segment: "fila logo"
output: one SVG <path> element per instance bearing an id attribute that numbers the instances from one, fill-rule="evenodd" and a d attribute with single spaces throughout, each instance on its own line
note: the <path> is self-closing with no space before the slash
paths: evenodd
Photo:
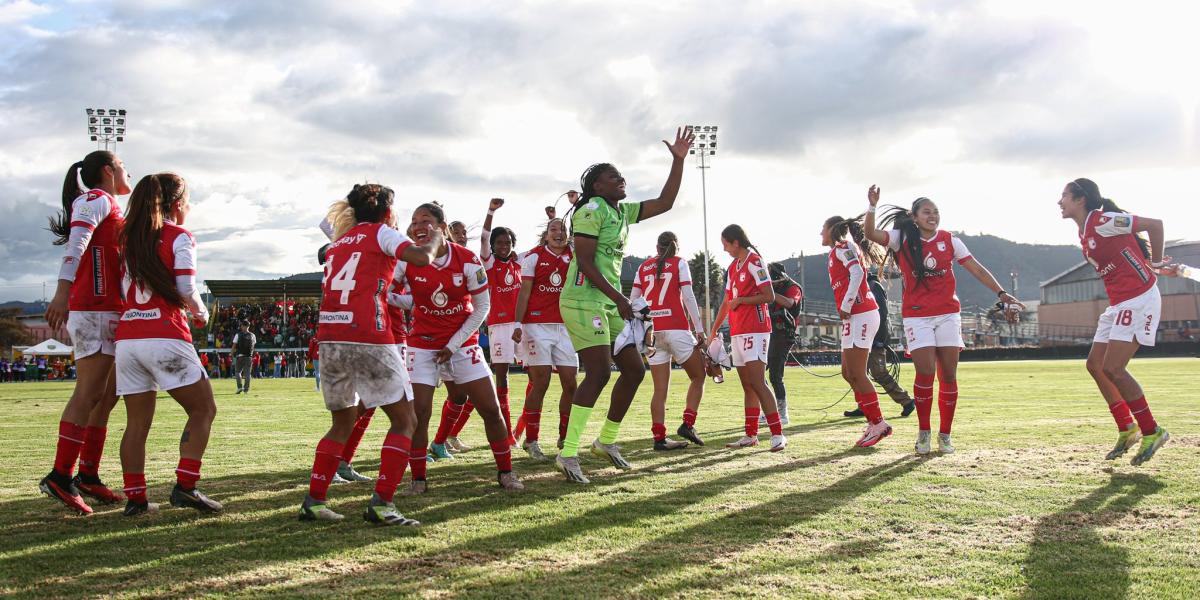
<path id="1" fill-rule="evenodd" d="M 415 281 L 425 283 L 427 282 L 427 279 L 421 276 L 415 276 L 414 279 Z"/>

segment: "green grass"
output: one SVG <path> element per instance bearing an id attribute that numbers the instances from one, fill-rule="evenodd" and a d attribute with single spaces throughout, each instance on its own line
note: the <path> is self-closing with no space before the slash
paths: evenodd
<path id="1" fill-rule="evenodd" d="M 1146 388 L 1155 413 L 1174 438 L 1146 467 L 1102 460 L 1116 436 L 1110 417 L 1079 361 L 968 363 L 961 367 L 955 455 L 920 460 L 911 454 L 916 418 L 892 420 L 898 432 L 874 449 L 852 449 L 862 425 L 840 418 L 850 399 L 824 412 L 810 410 L 830 404 L 846 390 L 836 379 L 820 379 L 790 368 L 791 444 L 784 453 L 724 450 L 722 444 L 741 435 L 741 393 L 736 379 L 709 387 L 698 425 L 707 447 L 664 454 L 649 449 L 648 378 L 620 436 L 634 471 L 622 473 L 584 456 L 592 486 L 568 485 L 549 465 L 515 460 L 528 489 L 518 496 L 499 492 L 477 416 L 467 425 L 465 440 L 478 448 L 449 463 L 430 465 L 430 493 L 417 499 L 397 497 L 401 511 L 425 523 L 418 531 L 370 527 L 359 518 L 371 484 L 334 486 L 330 503 L 349 517 L 340 524 L 299 523 L 296 517 L 316 442 L 329 419 L 309 380 L 258 381 L 251 396 L 232 396 L 233 382 L 217 381 L 219 412 L 204 465 L 203 489 L 228 507 L 225 514 L 210 518 L 177 508 L 131 521 L 109 506 L 89 518 L 74 517 L 36 492 L 36 482 L 52 462 L 56 424 L 71 386 L 59 384 L 0 385 L 0 595 L 27 597 L 299 596 L 540 597 L 1027 597 L 1031 598 L 1200 597 L 1200 364 L 1194 359 L 1135 360 L 1132 370 Z M 164 398 L 151 437 L 147 469 L 151 499 L 165 503 L 172 481 L 183 411 Z M 359 451 L 359 468 L 373 475 L 385 425 L 380 414 Z M 125 413 L 117 406 L 102 475 L 119 486 L 117 448 Z M 684 383 L 677 371 L 668 411 L 670 430 L 677 424 Z M 545 446 L 552 450 L 557 415 L 551 409 L 544 418 Z M 595 435 L 602 419 L 598 410 L 585 441 Z M 521 391 L 525 379 L 517 376 L 510 387 Z"/>

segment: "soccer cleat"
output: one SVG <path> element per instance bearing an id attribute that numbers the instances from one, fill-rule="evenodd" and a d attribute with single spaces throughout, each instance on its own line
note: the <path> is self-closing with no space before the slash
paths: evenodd
<path id="1" fill-rule="evenodd" d="M 156 503 L 145 502 L 147 503 L 138 503 L 131 500 L 128 500 L 123 511 L 124 516 L 131 517 L 147 514 L 156 513 L 159 511 L 159 505 Z"/>
<path id="2" fill-rule="evenodd" d="M 596 456 L 609 460 L 614 467 L 621 469 L 630 469 L 633 467 L 620 455 L 620 447 L 615 444 L 603 444 L 596 438 L 591 447 L 591 453 Z"/>
<path id="3" fill-rule="evenodd" d="M 1140 431 L 1137 426 L 1131 424 L 1128 429 L 1120 432 L 1115 447 L 1105 455 L 1105 460 L 1114 460 L 1124 455 L 1127 451 L 1135 446 L 1142 437 Z"/>
<path id="4" fill-rule="evenodd" d="M 915 451 L 918 455 L 928 455 L 931 451 L 931 432 L 926 430 L 918 432 L 917 440 L 914 447 Z"/>
<path id="5" fill-rule="evenodd" d="M 86 476 L 78 473 L 72 481 L 72 483 L 79 493 L 103 504 L 114 504 L 125 498 L 110 489 L 102 482 L 98 476 Z"/>
<path id="6" fill-rule="evenodd" d="M 170 496 L 170 504 L 177 507 L 183 507 L 192 508 L 204 513 L 220 513 L 223 509 L 222 504 L 209 498 L 197 489 L 185 490 L 177 483 L 173 489 Z"/>
<path id="7" fill-rule="evenodd" d="M 93 513 L 93 509 L 82 499 L 78 491 L 68 478 L 53 470 L 39 482 L 39 489 L 43 493 L 82 515 L 89 515 Z"/>
<path id="8" fill-rule="evenodd" d="M 688 447 L 688 442 L 681 442 L 668 438 L 654 441 L 654 450 L 659 451 L 664 451 L 679 450 Z"/>
<path id="9" fill-rule="evenodd" d="M 566 438 L 558 438 L 557 443 L 556 442 L 557 449 L 562 450 L 564 445 L 564 439 Z"/>
<path id="10" fill-rule="evenodd" d="M 239 388 L 235 393 L 235 395 L 238 395 L 242 393 L 242 389 Z"/>
<path id="11" fill-rule="evenodd" d="M 901 418 L 908 417 L 915 409 L 915 401 L 910 400 L 907 404 L 902 404 L 902 411 L 900 415 Z"/>
<path id="12" fill-rule="evenodd" d="M 683 422 L 677 430 L 677 435 L 699 446 L 704 446 L 705 444 L 703 440 L 699 438 L 693 426 Z"/>
<path id="13" fill-rule="evenodd" d="M 452 436 L 447 438 L 446 444 L 454 451 L 459 453 L 469 451 L 471 447 L 462 442 L 455 436 Z"/>
<path id="14" fill-rule="evenodd" d="M 556 467 L 570 482 L 584 484 L 591 483 L 583 473 L 581 469 L 578 457 L 564 457 L 560 455 L 555 459 Z"/>
<path id="15" fill-rule="evenodd" d="M 735 441 L 726 444 L 726 448 L 737 449 L 749 447 L 757 445 L 759 442 L 758 436 L 743 436 L 743 437 Z"/>
<path id="16" fill-rule="evenodd" d="M 402 493 L 402 495 L 411 496 L 423 494 L 427 492 L 427 484 L 426 480 L 413 480 L 411 483 L 409 488 Z"/>
<path id="17" fill-rule="evenodd" d="M 350 480 L 345 479 L 335 472 L 331 480 L 331 484 L 334 485 L 344 484 L 351 483 Z"/>
<path id="18" fill-rule="evenodd" d="M 951 454 L 955 452 L 955 449 L 951 442 L 951 438 L 950 434 L 944 433 L 939 433 L 938 440 L 939 451 L 944 454 Z"/>
<path id="19" fill-rule="evenodd" d="M 529 456 L 531 458 L 538 461 L 548 461 L 549 459 L 540 448 L 538 441 L 527 441 L 522 444 L 522 448 Z"/>
<path id="20" fill-rule="evenodd" d="M 420 522 L 415 520 L 404 517 L 396 508 L 393 502 L 383 502 L 377 494 L 373 494 L 371 499 L 363 515 L 365 521 L 379 525 L 415 527 L 420 526 Z"/>
<path id="21" fill-rule="evenodd" d="M 301 506 L 299 516 L 299 520 L 304 521 L 337 521 L 342 520 L 344 516 L 331 510 L 323 501 L 317 501 L 307 494 Z"/>
<path id="22" fill-rule="evenodd" d="M 454 457 L 447 449 L 445 444 L 434 443 L 430 445 L 428 455 L 433 461 L 444 460 L 452 460 Z"/>
<path id="23" fill-rule="evenodd" d="M 363 475 L 355 470 L 351 464 L 344 461 L 340 461 L 333 483 L 368 481 L 372 481 L 373 478 Z M 339 477 L 342 481 L 338 481 Z"/>
<path id="24" fill-rule="evenodd" d="M 866 427 L 862 436 L 855 444 L 858 447 L 871 447 L 886 437 L 892 434 L 892 428 L 885 420 L 880 420 L 878 423 L 870 424 Z"/>
<path id="25" fill-rule="evenodd" d="M 1139 466 L 1149 461 L 1162 446 L 1170 439 L 1170 435 L 1163 427 L 1158 426 L 1154 434 L 1142 437 L 1140 449 L 1136 455 L 1132 458 L 1131 463 L 1134 466 Z"/>
<path id="26" fill-rule="evenodd" d="M 843 412 L 844 417 L 849 418 L 860 418 L 865 416 L 861 408 L 855 408 L 854 410 L 848 410 Z"/>
<path id="27" fill-rule="evenodd" d="M 498 473 L 497 480 L 500 487 L 506 491 L 522 491 L 525 487 L 521 481 L 518 478 L 515 473 L 509 471 Z"/>
<path id="28" fill-rule="evenodd" d="M 778 435 L 771 435 L 770 442 L 771 445 L 769 450 L 772 452 L 778 452 L 784 450 L 787 445 L 787 438 L 783 434 Z"/>

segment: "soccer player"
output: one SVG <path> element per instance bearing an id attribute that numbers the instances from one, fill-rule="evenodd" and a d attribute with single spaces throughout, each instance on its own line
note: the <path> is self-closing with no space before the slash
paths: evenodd
<path id="1" fill-rule="evenodd" d="M 1141 439 L 1141 446 L 1130 462 L 1135 466 L 1147 463 L 1170 437 L 1168 431 L 1157 424 L 1150 410 L 1143 389 L 1127 369 L 1128 364 L 1140 346 L 1153 346 L 1161 314 L 1161 297 L 1155 274 L 1176 276 L 1176 269 L 1163 254 L 1164 228 L 1161 220 L 1130 214 L 1122 210 L 1111 200 L 1102 197 L 1097 184 L 1084 177 L 1067 183 L 1059 201 L 1062 217 L 1076 221 L 1084 258 L 1099 272 L 1111 304 L 1100 317 L 1086 365 L 1115 419 L 1119 433 L 1115 447 L 1105 457 L 1111 461 L 1123 455 Z M 1149 235 L 1149 243 L 1139 235 L 1142 231 Z"/>
<path id="2" fill-rule="evenodd" d="M 674 233 L 668 231 L 660 234 L 656 244 L 657 256 L 647 259 L 637 269 L 631 295 L 631 301 L 641 297 L 647 302 L 652 319 L 655 345 L 647 348 L 647 358 L 654 388 L 651 400 L 652 432 L 655 451 L 666 451 L 686 448 L 688 443 L 667 438 L 665 423 L 666 400 L 670 384 L 672 360 L 683 368 L 690 381 L 678 435 L 700 446 L 705 445 L 694 430 L 698 408 L 704 393 L 705 371 L 702 354 L 696 351 L 698 346 L 705 338 L 698 305 L 692 289 L 688 263 L 678 256 L 678 239 Z"/>
<path id="3" fill-rule="evenodd" d="M 925 455 L 931 452 L 931 427 L 930 422 L 935 374 L 939 384 L 938 401 L 940 420 L 938 442 L 940 453 L 954 453 L 950 435 L 958 397 L 957 366 L 962 345 L 960 303 L 957 295 L 953 263 L 957 262 L 985 286 L 996 293 L 1001 302 L 1023 308 L 1023 304 L 1002 288 L 993 275 L 971 255 L 964 243 L 949 232 L 939 229 L 940 213 L 932 200 L 922 197 L 915 200 L 910 209 L 892 207 L 876 227 L 876 212 L 881 192 L 876 185 L 868 189 L 869 206 L 864 217 L 864 230 L 867 238 L 888 248 L 888 254 L 901 272 L 903 284 L 902 313 L 907 349 L 916 370 L 913 393 L 920 425 L 915 448 L 917 454 Z"/>
<path id="4" fill-rule="evenodd" d="M 783 450 L 787 444 L 775 398 L 765 379 L 765 374 L 771 326 L 767 305 L 774 301 L 774 292 L 766 265 L 740 225 L 733 224 L 726 227 L 721 234 L 723 248 L 734 260 L 727 268 L 725 298 L 714 321 L 708 344 L 721 339 L 720 328 L 728 316 L 732 351 L 732 363 L 738 372 L 744 394 L 745 436 L 726 445 L 734 449 L 758 445 L 759 411 L 767 416 L 767 424 L 771 432 L 770 451 L 775 452 Z"/>
<path id="5" fill-rule="evenodd" d="M 391 425 L 381 450 L 380 474 L 364 515 L 364 519 L 375 524 L 411 526 L 420 524 L 399 514 L 392 500 L 407 465 L 416 421 L 406 360 L 395 349 L 389 313 L 381 309 L 399 258 L 413 265 L 430 263 L 433 244 L 441 240 L 437 232 L 430 232 L 418 245 L 392 227 L 395 223 L 392 189 L 376 184 L 354 185 L 339 218 L 331 220 L 334 240 L 326 254 L 318 327 L 324 399 L 332 418 L 332 426 L 317 445 L 308 492 L 299 511 L 300 520 L 337 521 L 344 517 L 327 506 L 326 493 L 343 455 L 344 447 L 361 413 L 359 403 L 368 409 L 382 408 Z"/>
<path id="6" fill-rule="evenodd" d="M 484 422 L 486 434 L 497 466 L 497 481 L 504 490 L 517 491 L 524 487 L 512 470 L 509 433 L 500 410 L 482 349 L 478 345 L 478 330 L 490 308 L 487 272 L 477 256 L 465 247 L 439 238 L 435 239 L 435 258 L 428 266 L 402 262 L 397 266 L 395 282 L 399 285 L 408 285 L 412 292 L 413 327 L 409 335 L 409 362 L 418 420 L 413 440 L 411 493 L 423 493 L 426 489 L 426 451 L 434 390 L 440 381 L 451 382 L 471 399 Z M 446 232 L 444 212 L 440 206 L 427 202 L 413 212 L 410 233 L 419 244 L 433 239 L 433 232 Z M 440 428 L 434 442 L 444 443 L 447 432 Z"/>
<path id="7" fill-rule="evenodd" d="M 77 378 L 73 392 L 60 418 L 58 440 L 53 469 L 39 483 L 40 491 L 83 515 L 93 511 L 80 494 L 107 505 L 122 499 L 101 481 L 98 470 L 106 437 L 108 417 L 117 400 L 113 370 L 115 352 L 114 331 L 123 306 L 119 290 L 121 275 L 117 239 L 123 224 L 123 217 L 115 196 L 130 194 L 129 177 L 121 160 L 109 151 L 94 151 L 70 167 L 65 177 L 62 192 L 62 212 L 50 221 L 50 230 L 56 237 L 55 244 L 65 246 L 56 292 L 46 311 L 46 319 L 51 329 L 56 330 L 65 324 L 74 347 Z M 79 474 L 71 478 L 78 458 Z"/>
<path id="8" fill-rule="evenodd" d="M 557 370 L 562 390 L 559 400 L 559 426 L 558 443 L 561 448 L 576 386 L 578 359 L 561 316 L 559 303 L 572 255 L 567 239 L 566 225 L 562 220 L 552 218 L 543 233 L 540 245 L 524 254 L 521 260 L 521 287 L 516 306 L 516 322 L 511 339 L 523 346 L 523 362 L 530 381 L 520 421 L 527 429 L 522 447 L 532 459 L 542 461 L 549 460 L 539 446 L 541 415 L 545 395 L 549 387 L 552 371 Z"/>
<path id="9" fill-rule="evenodd" d="M 877 303 L 867 284 L 864 264 L 881 263 L 884 257 L 882 249 L 866 239 L 858 218 L 848 220 L 837 216 L 825 220 L 821 233 L 823 246 L 831 247 L 828 263 L 829 278 L 835 297 L 835 303 L 841 320 L 842 376 L 853 390 L 857 405 L 869 422 L 865 430 L 855 446 L 871 447 L 892 433 L 892 428 L 883 418 L 878 401 L 878 395 L 867 374 L 868 356 L 881 321 Z"/>
<path id="10" fill-rule="evenodd" d="M 128 499 L 124 515 L 133 516 L 157 510 L 157 506 L 147 501 L 144 469 L 146 440 L 153 421 L 158 389 L 164 389 L 183 407 L 188 416 L 180 440 L 176 484 L 170 495 L 170 504 L 206 512 L 220 512 L 224 507 L 195 488 L 216 410 L 211 385 L 195 351 L 186 312 L 191 313 L 190 326 L 203 329 L 210 316 L 195 284 L 197 265 L 194 237 L 183 226 L 190 210 L 188 189 L 184 180 L 171 172 L 144 176 L 132 192 L 128 206 L 128 216 L 118 241 L 125 270 L 123 285 L 124 309 L 115 333 L 116 343 L 115 369 L 117 394 L 124 397 L 128 423 L 121 442 L 121 459 L 124 476 L 124 492 Z"/>

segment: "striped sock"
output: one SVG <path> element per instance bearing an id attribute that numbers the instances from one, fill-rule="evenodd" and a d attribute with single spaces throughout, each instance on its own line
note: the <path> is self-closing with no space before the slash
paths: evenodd
<path id="1" fill-rule="evenodd" d="M 1144 395 L 1135 400 L 1127 402 L 1130 411 L 1136 420 L 1141 431 L 1144 436 L 1153 435 L 1157 430 L 1157 424 L 1148 406 L 1145 396 Z"/>
<path id="2" fill-rule="evenodd" d="M 878 393 L 873 390 L 868 393 L 854 392 L 856 402 L 869 422 L 873 424 L 878 423 L 883 419 L 881 411 L 878 402 Z"/>
<path id="3" fill-rule="evenodd" d="M 411 440 L 408 436 L 392 433 L 388 433 L 385 437 L 381 451 L 380 471 L 376 481 L 375 491 L 383 502 L 391 502 L 397 487 L 409 462 Z"/>
<path id="4" fill-rule="evenodd" d="M 577 457 L 580 438 L 593 410 L 593 407 L 585 407 L 577 405 L 572 405 L 572 407 L 564 439 L 562 451 L 559 454 L 565 458 Z"/>
<path id="5" fill-rule="evenodd" d="M 351 463 L 358 447 L 372 419 L 376 409 L 373 408 L 366 411 L 358 417 L 352 430 L 343 447 L 341 455 L 341 460 L 347 463 Z"/>
<path id="6" fill-rule="evenodd" d="M 146 482 L 144 473 L 124 473 L 123 478 L 124 484 L 123 491 L 127 499 L 135 503 L 142 504 L 147 503 Z"/>
<path id="7" fill-rule="evenodd" d="M 461 410 L 460 415 L 451 430 L 450 435 L 454 437 L 458 437 L 474 410 L 474 405 L 472 401 L 468 399 Z"/>
<path id="8" fill-rule="evenodd" d="M 427 455 L 428 449 L 424 447 L 417 448 L 413 447 L 410 453 L 410 465 L 413 481 L 423 481 L 426 479 L 427 465 Z"/>
<path id="9" fill-rule="evenodd" d="M 917 411 L 920 431 L 931 431 L 930 419 L 932 408 L 933 386 L 935 375 L 917 373 L 914 382 L 913 396 Z"/>
<path id="10" fill-rule="evenodd" d="M 1130 428 L 1133 424 L 1134 420 L 1127 403 L 1122 400 L 1118 400 L 1112 404 L 1107 405 L 1116 423 L 1118 431 L 1124 431 Z"/>
<path id="11" fill-rule="evenodd" d="M 651 428 L 654 441 L 662 441 L 666 439 L 666 429 L 664 423 L 653 423 Z"/>
<path id="12" fill-rule="evenodd" d="M 87 426 L 84 432 L 84 442 L 80 451 L 78 471 L 81 475 L 97 476 L 100 461 L 102 456 L 106 438 L 107 429 L 105 427 Z"/>
<path id="13" fill-rule="evenodd" d="M 196 459 L 180 458 L 175 472 L 179 486 L 186 491 L 190 491 L 194 489 L 200 477 L 201 465 L 201 461 Z"/>
<path id="14" fill-rule="evenodd" d="M 335 441 L 323 437 L 318 444 L 310 477 L 309 496 L 320 503 L 325 501 L 328 488 L 336 471 L 344 449 L 344 445 Z"/>
<path id="15" fill-rule="evenodd" d="M 782 427 L 780 413 L 777 411 L 770 414 L 766 415 L 767 420 L 767 424 L 772 435 L 773 436 L 782 435 Z"/>
<path id="16" fill-rule="evenodd" d="M 521 419 L 526 425 L 526 441 L 533 442 L 539 441 L 540 433 L 540 427 L 541 411 L 523 411 L 523 412 Z"/>
<path id="17" fill-rule="evenodd" d="M 760 412 L 760 407 L 756 406 L 754 407 L 745 408 L 745 435 L 749 437 L 756 437 L 758 433 L 758 429 Z"/>
<path id="18" fill-rule="evenodd" d="M 682 416 L 682 421 L 690 427 L 694 427 L 697 417 L 697 410 L 685 409 Z"/>
<path id="19" fill-rule="evenodd" d="M 489 442 L 493 454 L 497 469 L 501 473 L 511 472 L 512 466 L 511 445 L 510 447 L 505 439 L 498 442 Z"/>
<path id="20" fill-rule="evenodd" d="M 456 423 L 464 407 L 465 406 L 455 404 L 448 398 L 444 403 L 438 428 L 433 439 L 433 444 L 444 444 L 451 430 Z"/>
<path id="21" fill-rule="evenodd" d="M 957 381 L 945 382 L 939 381 L 939 409 L 940 425 L 939 432 L 945 434 L 950 434 L 955 412 L 958 395 Z"/>
<path id="22" fill-rule="evenodd" d="M 85 427 L 65 421 L 60 421 L 58 439 L 54 464 L 55 471 L 68 478 L 72 476 L 74 468 L 84 442 Z"/>
<path id="23" fill-rule="evenodd" d="M 508 387 L 496 387 L 497 397 L 505 425 L 508 437 L 506 441 L 510 447 L 516 444 L 514 436 L 513 438 L 511 415 L 511 411 L 509 402 Z"/>

